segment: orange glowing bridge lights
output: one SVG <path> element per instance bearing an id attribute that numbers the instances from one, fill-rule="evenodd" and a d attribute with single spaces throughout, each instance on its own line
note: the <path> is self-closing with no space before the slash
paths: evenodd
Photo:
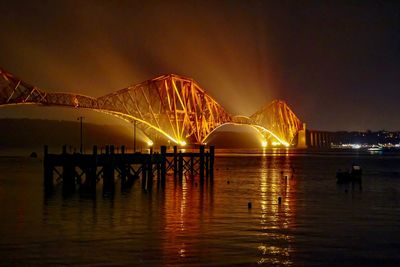
<path id="1" fill-rule="evenodd" d="M 299 130 L 301 129 L 302 123 L 290 109 L 285 102 L 276 100 L 261 109 L 250 117 L 242 116 L 233 116 L 226 112 L 224 108 L 209 95 L 192 79 L 172 74 L 158 77 L 97 98 L 71 93 L 48 93 L 17 78 L 5 71 L 0 69 L 0 105 L 29 104 L 36 104 L 46 106 L 59 106 L 89 109 L 113 115 L 130 122 L 137 121 L 137 126 L 148 136 L 162 135 L 172 142 L 179 145 L 194 144 L 203 144 L 208 136 L 216 129 L 225 124 L 239 124 L 252 126 L 262 135 L 265 142 L 261 145 L 266 146 L 266 140 L 271 139 L 271 143 L 276 142 L 285 146 L 289 146 Z"/>

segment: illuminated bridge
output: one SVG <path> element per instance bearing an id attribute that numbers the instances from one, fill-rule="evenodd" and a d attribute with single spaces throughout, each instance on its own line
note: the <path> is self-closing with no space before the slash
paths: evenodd
<path id="1" fill-rule="evenodd" d="M 227 124 L 233 124 L 248 125 L 256 129 L 263 137 L 263 147 L 268 143 L 289 146 L 297 141 L 296 136 L 303 126 L 299 119 L 283 101 L 275 100 L 261 109 L 251 116 L 234 116 L 230 114 L 215 100 L 209 95 L 193 79 L 171 74 L 158 77 L 97 98 L 73 93 L 49 93 L 27 83 L 0 69 L 0 105 L 33 104 L 48 106 L 57 106 L 89 109 L 110 114 L 131 122 L 138 121 L 137 125 L 147 136 L 152 137 L 162 135 L 172 142 L 182 145 L 187 144 L 203 144 L 209 135 L 218 128 Z"/>

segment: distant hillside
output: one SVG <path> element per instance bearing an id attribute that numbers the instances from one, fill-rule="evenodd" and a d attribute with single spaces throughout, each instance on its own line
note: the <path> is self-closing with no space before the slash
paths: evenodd
<path id="1" fill-rule="evenodd" d="M 64 143 L 72 148 L 79 149 L 80 145 L 80 122 L 46 120 L 28 119 L 0 119 L 0 150 L 26 149 L 33 150 L 43 149 L 43 145 L 47 144 L 52 148 L 60 148 Z M 83 128 L 84 144 L 85 148 L 89 149 L 95 144 L 100 146 L 108 144 L 132 146 L 133 140 L 133 131 L 127 127 L 120 126 L 100 125 L 88 123 L 84 123 Z M 140 145 L 138 140 L 138 146 Z"/>
<path id="2" fill-rule="evenodd" d="M 214 145 L 218 148 L 260 148 L 261 144 L 258 133 L 252 132 L 242 132 L 220 131 L 215 131 L 211 136 L 207 142 L 208 145 Z"/>
<path id="3" fill-rule="evenodd" d="M 80 146 L 80 123 L 71 121 L 63 121 L 32 119 L 0 119 L 0 154 L 6 154 L 10 151 L 42 151 L 44 145 L 48 145 L 51 150 L 59 151 L 64 144 L 68 146 L 68 149 L 78 151 Z M 126 145 L 130 150 L 133 146 L 133 130 L 128 124 L 126 127 L 119 125 L 101 125 L 90 123 L 84 123 L 83 128 L 84 144 L 85 150 L 90 150 L 93 145 L 104 146 L 108 144 L 112 144 L 117 146 Z M 216 131 L 207 141 L 209 145 L 214 145 L 219 148 L 259 148 L 260 144 L 256 134 L 247 132 Z M 146 144 L 140 140 L 140 133 L 137 134 L 137 148 L 147 148 Z"/>

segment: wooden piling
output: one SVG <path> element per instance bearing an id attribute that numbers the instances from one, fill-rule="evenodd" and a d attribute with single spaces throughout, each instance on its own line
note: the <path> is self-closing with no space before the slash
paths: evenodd
<path id="1" fill-rule="evenodd" d="M 204 182 L 204 156 L 205 146 L 203 145 L 201 145 L 199 151 L 200 149 L 199 158 L 199 164 L 200 182 Z"/>
<path id="2" fill-rule="evenodd" d="M 214 175 L 214 164 L 215 150 L 215 146 L 210 146 L 210 160 L 209 167 L 210 177 L 210 181 L 213 181 Z"/>
<path id="3" fill-rule="evenodd" d="M 161 178 L 161 185 L 164 186 L 165 186 L 166 178 L 166 153 L 167 147 L 165 146 L 161 146 Z"/>
<path id="4" fill-rule="evenodd" d="M 190 175 L 192 179 L 194 176 L 194 167 L 195 169 L 194 162 L 194 155 L 192 154 L 190 154 Z"/>
<path id="5" fill-rule="evenodd" d="M 69 192 L 73 192 L 75 190 L 75 186 L 76 174 L 75 167 L 72 161 L 71 155 L 66 154 L 66 146 L 63 146 L 63 171 L 62 175 L 63 183 L 63 191 L 67 193 Z"/>
<path id="6" fill-rule="evenodd" d="M 105 159 L 103 169 L 103 193 L 113 193 L 115 189 L 114 178 L 115 164 L 114 166 L 115 161 L 114 148 L 112 145 L 110 148 L 106 145 L 106 155 L 109 156 Z"/>
<path id="7" fill-rule="evenodd" d="M 89 188 L 88 186 L 89 193 L 90 192 L 95 194 L 96 190 L 97 178 L 97 163 L 98 165 L 97 159 L 98 161 L 97 155 L 98 151 L 97 150 L 97 146 L 93 146 L 93 151 L 91 159 L 89 165 L 90 163 L 89 169 L 86 174 L 86 178 L 88 181 Z"/>
<path id="8" fill-rule="evenodd" d="M 64 145 L 60 155 L 48 154 L 48 146 L 44 146 L 44 186 L 50 188 L 53 184 L 53 174 L 58 167 L 62 167 L 62 172 L 61 176 L 63 184 L 64 191 L 74 191 L 77 181 L 81 191 L 96 193 L 96 184 L 99 178 L 103 178 L 103 193 L 114 193 L 115 189 L 115 176 L 118 171 L 121 178 L 121 189 L 124 190 L 125 185 L 132 184 L 134 178 L 142 176 L 142 188 L 149 191 L 152 187 L 154 171 L 157 171 L 157 179 L 160 185 L 165 187 L 167 172 L 170 168 L 173 169 L 175 177 L 179 177 L 181 183 L 185 174 L 193 177 L 199 173 L 201 183 L 203 183 L 205 177 L 213 179 L 214 158 L 215 152 L 214 147 L 210 147 L 210 151 L 206 153 L 204 145 L 199 147 L 199 152 L 195 153 L 191 152 L 178 152 L 178 148 L 174 146 L 174 153 L 167 153 L 167 146 L 160 147 L 161 154 L 153 154 L 153 150 L 150 148 L 150 154 L 135 153 L 127 154 L 124 145 L 120 149 L 120 154 L 115 154 L 115 146 L 105 146 L 105 154 L 98 154 L 98 148 L 94 145 L 92 154 L 68 154 Z M 97 171 L 98 167 L 102 167 L 101 177 L 99 177 Z M 82 172 L 77 172 L 75 167 L 79 167 Z M 77 180 L 84 177 L 86 177 L 81 183 Z M 133 166 L 140 164 L 139 170 Z M 133 172 L 131 176 L 131 169 Z"/>
<path id="9" fill-rule="evenodd" d="M 205 155 L 205 173 L 206 179 L 208 182 L 209 174 L 209 152 L 206 152 Z"/>
<path id="10" fill-rule="evenodd" d="M 44 169 L 44 186 L 46 190 L 51 190 L 53 187 L 53 166 L 50 164 L 48 156 L 48 147 L 46 144 L 44 147 L 44 155 L 43 159 Z"/>
<path id="11" fill-rule="evenodd" d="M 178 157 L 177 152 L 178 154 L 177 150 L 177 146 L 175 146 L 173 147 L 173 151 L 174 165 L 173 163 L 174 167 L 174 179 L 177 175 L 178 171 L 178 160 L 177 155 Z"/>
<path id="12" fill-rule="evenodd" d="M 181 182 L 183 178 L 184 167 L 183 162 L 183 156 L 181 152 L 179 152 L 178 159 L 179 164 L 178 162 L 179 177 L 179 181 Z"/>
<path id="13" fill-rule="evenodd" d="M 147 166 L 146 162 L 144 162 L 141 167 L 142 181 L 141 180 L 142 189 L 145 190 L 147 189 Z"/>
<path id="14" fill-rule="evenodd" d="M 157 163 L 156 164 L 157 180 L 157 186 L 159 186 L 161 182 L 161 164 Z"/>
<path id="15" fill-rule="evenodd" d="M 128 169 L 129 165 L 126 164 L 125 159 L 125 146 L 121 146 L 121 155 L 119 159 L 119 168 L 120 172 L 121 190 L 124 190 L 126 188 L 127 184 L 127 179 Z"/>
<path id="16" fill-rule="evenodd" d="M 149 191 L 152 187 L 153 179 L 153 171 L 152 154 L 152 148 L 150 151 L 151 154 L 148 156 L 147 165 L 147 188 Z"/>
<path id="17" fill-rule="evenodd" d="M 114 145 L 111 145 L 110 148 L 110 154 L 115 154 L 115 149 Z"/>

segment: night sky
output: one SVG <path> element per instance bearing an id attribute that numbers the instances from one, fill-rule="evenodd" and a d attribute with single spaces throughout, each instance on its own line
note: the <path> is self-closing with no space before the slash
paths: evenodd
<path id="1" fill-rule="evenodd" d="M 0 66 L 26 81 L 48 91 L 78 92 L 96 97 L 155 77 L 162 74 L 173 73 L 194 78 L 200 85 L 232 114 L 250 115 L 267 103 L 277 98 L 285 100 L 296 114 L 312 129 L 329 130 L 400 130 L 399 102 L 400 96 L 400 1 L 179 1 L 29 1 L 1 0 L 0 5 Z"/>

